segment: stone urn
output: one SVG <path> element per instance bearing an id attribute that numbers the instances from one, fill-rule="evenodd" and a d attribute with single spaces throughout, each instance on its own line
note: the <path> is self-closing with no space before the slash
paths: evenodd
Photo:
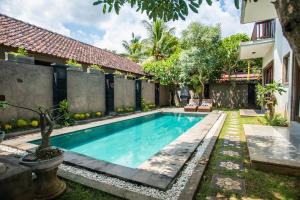
<path id="1" fill-rule="evenodd" d="M 37 177 L 34 181 L 34 199 L 44 199 L 42 200 L 54 199 L 63 193 L 66 189 L 66 184 L 57 177 L 57 173 L 58 167 L 63 161 L 63 153 L 60 155 L 47 160 L 36 160 L 36 158 L 35 154 L 29 154 L 21 158 L 20 161 L 21 164 L 31 168 L 34 173 L 35 173 Z"/>

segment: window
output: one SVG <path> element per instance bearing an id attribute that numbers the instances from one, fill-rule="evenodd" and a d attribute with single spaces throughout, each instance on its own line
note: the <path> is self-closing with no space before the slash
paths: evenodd
<path id="1" fill-rule="evenodd" d="M 268 84 L 273 82 L 273 62 L 271 62 L 264 70 L 263 75 L 264 73 L 264 84 Z"/>
<path id="2" fill-rule="evenodd" d="M 290 53 L 288 53 L 285 57 L 284 55 L 283 62 L 283 72 L 282 70 L 283 74 L 282 81 L 283 84 L 287 84 L 289 81 L 289 73 L 288 75 L 289 67 L 290 57 Z"/>

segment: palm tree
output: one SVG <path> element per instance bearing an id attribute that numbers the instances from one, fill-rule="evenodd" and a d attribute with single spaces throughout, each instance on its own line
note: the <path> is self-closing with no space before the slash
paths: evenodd
<path id="1" fill-rule="evenodd" d="M 122 41 L 122 45 L 126 51 L 126 53 L 125 55 L 130 59 L 135 62 L 139 62 L 140 61 L 141 51 L 141 46 L 142 48 L 141 41 L 140 42 L 141 38 L 140 36 L 135 36 L 134 32 L 133 34 L 132 32 L 132 37 L 130 41 L 128 42 L 124 40 Z"/>
<path id="2" fill-rule="evenodd" d="M 162 60 L 167 58 L 175 51 L 178 44 L 178 40 L 174 35 L 175 29 L 174 27 L 169 29 L 166 25 L 163 20 L 157 20 L 152 23 L 152 24 L 147 21 L 144 20 L 143 23 L 148 33 L 148 38 L 146 38 L 143 42 L 145 45 L 145 51 L 148 56 L 152 56 L 156 60 Z"/>

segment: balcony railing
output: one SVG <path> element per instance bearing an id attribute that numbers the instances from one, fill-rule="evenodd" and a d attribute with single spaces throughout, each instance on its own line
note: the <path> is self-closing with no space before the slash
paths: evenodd
<path id="1" fill-rule="evenodd" d="M 252 35 L 251 40 L 254 41 L 260 40 L 263 39 L 274 38 L 275 34 L 275 20 L 266 20 L 268 21 L 259 22 L 255 23 L 255 24 Z"/>

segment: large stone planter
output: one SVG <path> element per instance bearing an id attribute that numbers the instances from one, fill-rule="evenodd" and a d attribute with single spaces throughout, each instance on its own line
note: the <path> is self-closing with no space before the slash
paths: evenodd
<path id="1" fill-rule="evenodd" d="M 57 177 L 57 173 L 58 167 L 63 161 L 63 154 L 61 155 L 56 157 L 48 160 L 32 161 L 25 161 L 26 156 L 22 158 L 21 157 L 20 163 L 31 168 L 34 173 L 35 171 L 35 173 L 37 177 L 34 181 L 34 199 L 41 199 L 45 200 L 52 199 L 56 198 L 64 192 L 66 188 L 66 184 Z"/>
<path id="2" fill-rule="evenodd" d="M 30 57 L 26 56 L 17 55 L 7 52 L 5 52 L 5 59 L 6 61 L 10 61 L 20 63 L 30 64 L 34 64 L 34 57 Z"/>

